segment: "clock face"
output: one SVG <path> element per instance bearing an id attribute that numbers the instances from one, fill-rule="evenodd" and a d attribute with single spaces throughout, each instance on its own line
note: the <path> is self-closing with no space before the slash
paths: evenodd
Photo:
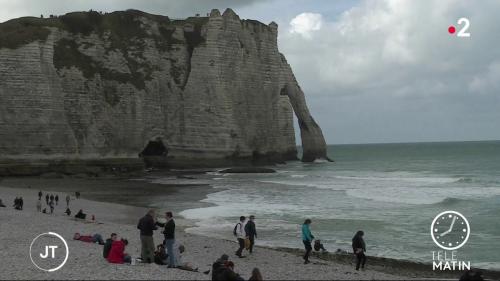
<path id="1" fill-rule="evenodd" d="M 448 250 L 455 250 L 463 246 L 467 241 L 469 237 L 470 231 L 470 227 L 468 222 L 466 218 L 461 214 L 457 212 L 453 211 L 445 211 L 435 217 L 432 223 L 431 228 L 431 235 L 434 241 L 437 245 L 443 249 Z"/>

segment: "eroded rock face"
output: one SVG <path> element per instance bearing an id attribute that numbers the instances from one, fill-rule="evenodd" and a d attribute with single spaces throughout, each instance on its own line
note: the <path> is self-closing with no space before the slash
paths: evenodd
<path id="1" fill-rule="evenodd" d="M 326 157 L 326 146 L 321 130 L 309 113 L 304 96 L 289 66 L 277 47 L 277 24 L 266 25 L 252 20 L 242 20 L 230 9 L 222 14 L 215 9 L 208 17 L 189 18 L 181 21 L 134 11 L 118 12 L 102 15 L 95 12 L 70 14 L 52 19 L 23 18 L 0 24 L 0 31 L 22 29 L 34 36 L 0 42 L 0 162 L 107 159 L 136 159 L 151 141 L 162 141 L 168 152 L 166 158 L 169 163 L 195 163 L 199 166 L 209 165 L 210 161 L 230 161 L 236 159 L 282 161 L 296 158 L 293 118 L 294 110 L 299 120 L 304 150 L 304 162 Z"/>

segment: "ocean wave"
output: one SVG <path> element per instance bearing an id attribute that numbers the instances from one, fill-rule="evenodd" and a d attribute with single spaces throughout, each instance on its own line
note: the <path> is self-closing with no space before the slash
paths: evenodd
<path id="1" fill-rule="evenodd" d="M 438 184 L 442 184 L 458 182 L 460 179 L 449 177 L 395 177 L 361 176 L 343 176 L 337 175 L 332 177 L 339 179 L 356 180 L 379 181 L 395 181 L 414 182 L 421 183 Z"/>
<path id="2" fill-rule="evenodd" d="M 446 205 L 493 196 L 500 195 L 500 187 L 458 187 L 436 188 L 415 188 L 393 187 L 379 187 L 377 188 L 354 188 L 345 191 L 348 196 L 373 201 L 417 205 L 445 204 Z M 449 197 L 449 194 L 453 194 L 457 197 Z"/>

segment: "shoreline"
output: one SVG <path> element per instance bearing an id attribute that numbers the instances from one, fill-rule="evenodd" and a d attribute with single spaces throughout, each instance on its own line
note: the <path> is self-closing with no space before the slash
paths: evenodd
<path id="1" fill-rule="evenodd" d="M 324 262 L 313 258 L 311 266 L 305 266 L 302 259 L 293 254 L 262 247 L 258 247 L 254 253 L 241 260 L 234 255 L 237 245 L 235 241 L 228 241 L 189 234 L 178 230 L 175 239 L 187 247 L 182 259 L 191 263 L 201 272 L 189 272 L 151 264 L 123 265 L 108 264 L 102 257 L 102 246 L 72 240 L 73 233 L 79 232 L 85 235 L 99 232 L 106 239 L 111 232 L 116 232 L 121 237 L 127 238 L 130 242 L 125 251 L 135 258 L 140 256 L 140 244 L 138 231 L 135 224 L 115 223 L 127 215 L 135 215 L 137 220 L 146 213 L 146 208 L 134 207 L 119 204 L 98 202 L 84 199 L 71 200 L 70 205 L 75 211 L 84 206 L 96 216 L 96 222 L 80 221 L 63 214 L 65 202 L 58 205 L 53 215 L 36 212 L 35 203 L 37 190 L 5 187 L 0 183 L 0 196 L 9 207 L 0 209 L 0 220 L 8 226 L 9 231 L 0 231 L 0 258 L 8 262 L 0 263 L 0 279 L 29 279 L 33 280 L 48 279 L 115 279 L 210 280 L 211 276 L 201 273 L 211 268 L 211 264 L 223 254 L 228 254 L 235 265 L 235 269 L 245 280 L 249 278 L 254 267 L 259 268 L 266 280 L 322 279 L 327 280 L 393 280 L 408 279 L 406 275 L 387 274 L 369 269 L 365 271 L 356 272 L 353 267 L 332 262 Z M 55 232 L 66 238 L 70 251 L 70 256 L 65 266 L 56 272 L 50 273 L 42 272 L 34 267 L 27 253 L 33 238 L 44 232 Z M 24 196 L 24 211 L 18 211 L 9 206 L 11 200 L 16 196 Z M 164 239 L 159 231 L 155 231 L 154 238 L 157 244 Z M 177 220 L 181 226 L 181 221 Z"/>
<path id="2" fill-rule="evenodd" d="M 394 274 L 398 279 L 417 278 L 453 278 L 457 279 L 462 274 L 459 272 L 433 272 L 430 264 L 378 257 L 370 257 L 367 265 L 369 274 L 389 274 L 385 278 L 394 279 Z M 141 206 L 133 206 L 120 203 L 105 201 L 99 201 L 80 199 L 83 205 L 103 207 L 114 209 L 113 213 L 95 215 L 99 221 L 103 221 L 105 225 L 109 223 L 130 227 L 145 213 L 147 207 Z M 348 275 L 353 274 L 352 255 L 326 254 L 320 254 L 313 252 L 313 255 L 317 260 L 313 262 L 323 267 L 325 262 L 329 265 L 344 267 L 351 271 L 345 271 L 344 276 L 340 279 L 346 279 Z M 19 187 L 11 188 L 5 187 L 7 183 L 26 183 L 26 178 L 18 178 L 16 179 L 4 179 L 0 184 L 0 196 L 9 209 L 10 201 L 2 194 L 7 193 L 13 194 L 17 192 L 31 196 L 36 198 L 37 188 L 28 189 Z M 218 238 L 212 238 L 199 235 L 186 233 L 184 229 L 188 227 L 189 222 L 178 218 L 177 220 L 183 237 L 194 237 L 195 240 L 207 241 L 211 241 L 216 244 L 221 242 L 228 243 L 234 248 L 237 242 L 231 241 Z M 300 261 L 299 255 L 304 251 L 300 249 L 259 246 L 255 246 L 259 249 L 271 251 L 280 255 L 285 254 L 289 254 L 296 257 L 295 261 Z M 196 185 L 182 185 L 176 186 L 161 184 L 162 193 L 168 188 L 172 188 L 169 194 L 174 194 L 179 189 L 183 189 L 196 188 Z M 500 278 L 500 272 L 489 270 L 482 270 L 486 277 L 496 279 Z M 29 208 L 34 211 L 34 205 L 28 205 L 25 198 L 25 209 Z M 211 263 L 217 258 L 217 254 L 212 259 L 206 262 Z M 60 200 L 61 204 L 65 205 L 63 195 Z M 303 279 L 308 277 L 301 275 L 299 279 Z M 42 179 L 42 183 L 46 183 L 46 179 Z M 105 178 L 104 183 L 110 183 Z M 122 216 L 116 214 L 117 210 Z M 156 185 L 149 182 L 148 185 Z M 364 277 L 356 276 L 356 279 Z M 230 254 L 233 252 L 229 251 L 226 253 Z M 207 189 L 207 185 L 202 187 Z M 41 179 L 35 179 L 36 182 Z M 75 179 L 69 179 L 71 182 Z M 103 237 L 107 236 L 103 233 Z"/>

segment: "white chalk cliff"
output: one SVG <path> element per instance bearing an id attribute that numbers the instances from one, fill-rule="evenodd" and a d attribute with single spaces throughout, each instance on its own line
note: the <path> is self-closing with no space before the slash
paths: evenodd
<path id="1" fill-rule="evenodd" d="M 165 148 L 163 155 L 168 163 L 195 163 L 199 166 L 213 162 L 222 163 L 240 159 L 247 160 L 264 159 L 270 163 L 297 158 L 293 122 L 293 113 L 298 117 L 304 153 L 303 162 L 326 157 L 326 146 L 321 130 L 310 114 L 304 96 L 285 57 L 279 53 L 277 42 L 278 25 L 274 23 L 267 25 L 251 20 L 242 20 L 229 8 L 222 15 L 215 9 L 206 17 L 194 17 L 183 20 L 174 20 L 133 10 L 103 14 L 95 12 L 73 13 L 48 19 L 22 18 L 0 24 L 0 163 L 40 163 L 64 160 L 79 161 L 115 159 L 138 159 L 149 143 L 161 143 Z M 150 147 L 149 152 L 159 150 Z"/>

